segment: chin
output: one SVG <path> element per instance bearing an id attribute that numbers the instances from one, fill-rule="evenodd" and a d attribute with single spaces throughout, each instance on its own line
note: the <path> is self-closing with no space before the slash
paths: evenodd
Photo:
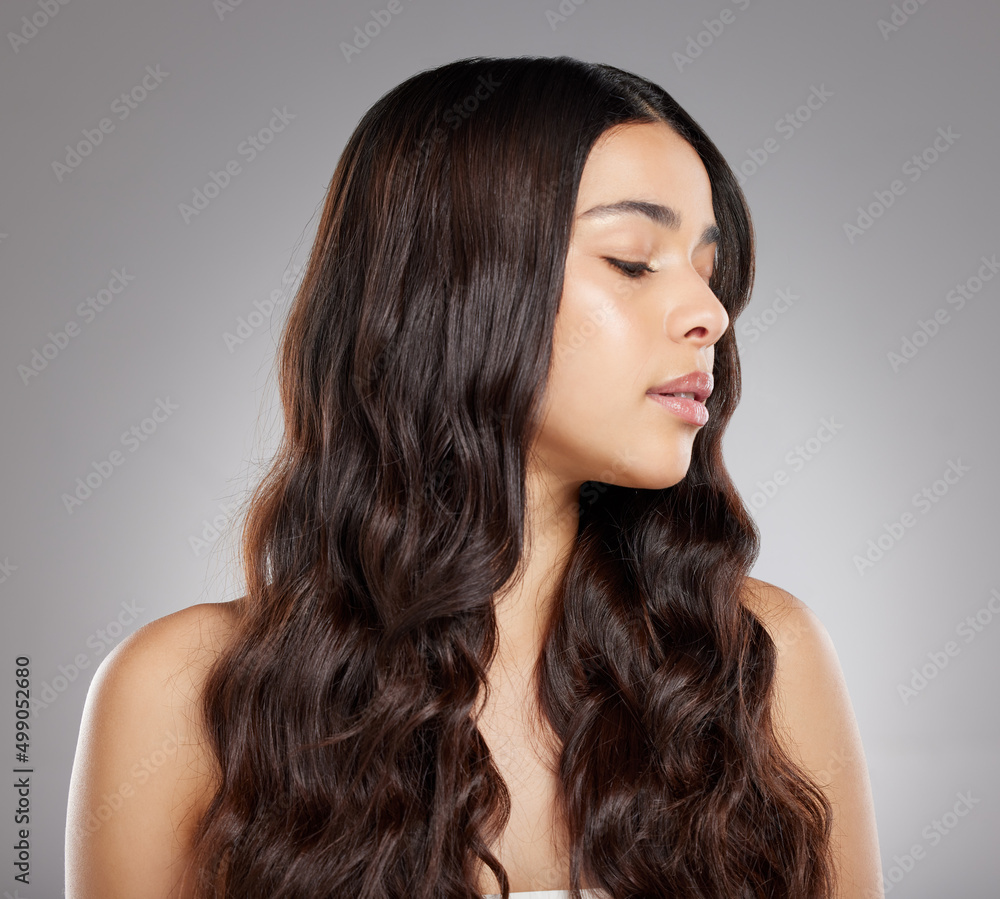
<path id="1" fill-rule="evenodd" d="M 676 464 L 656 470 L 649 470 L 644 472 L 634 471 L 630 477 L 624 478 L 617 482 L 620 486 L 633 488 L 653 490 L 665 489 L 675 486 L 686 477 L 690 467 L 689 460 L 683 464 Z"/>

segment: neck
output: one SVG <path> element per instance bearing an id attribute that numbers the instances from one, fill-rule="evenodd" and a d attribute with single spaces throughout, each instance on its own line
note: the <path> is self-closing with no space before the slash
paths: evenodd
<path id="1" fill-rule="evenodd" d="M 541 651 L 555 602 L 558 587 L 575 544 L 578 525 L 578 508 L 579 484 L 563 484 L 557 480 L 550 470 L 532 467 L 527 480 L 528 503 L 526 519 L 524 556 L 518 571 L 496 595 L 496 614 L 500 639 L 497 657 L 502 664 L 522 670 L 532 668 Z"/>

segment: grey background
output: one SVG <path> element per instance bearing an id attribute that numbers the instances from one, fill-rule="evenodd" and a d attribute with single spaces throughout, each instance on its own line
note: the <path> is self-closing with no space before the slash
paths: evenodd
<path id="1" fill-rule="evenodd" d="M 726 441 L 727 461 L 763 532 L 763 551 L 754 573 L 804 599 L 825 623 L 839 652 L 864 738 L 875 797 L 883 864 L 892 897 L 995 897 L 1000 826 L 996 697 L 1000 624 L 988 603 L 1000 584 L 995 517 L 997 280 L 986 281 L 960 311 L 946 297 L 1000 249 L 997 166 L 998 5 L 984 0 L 897 2 L 898 31 L 880 33 L 893 3 L 565 1 L 563 21 L 546 18 L 559 3 L 402 1 L 401 11 L 349 62 L 341 49 L 385 2 L 210 3 L 67 2 L 26 41 L 10 41 L 43 7 L 19 0 L 0 10 L 0 235 L 3 458 L 0 538 L 3 668 L 12 700 L 15 655 L 30 656 L 34 695 L 49 698 L 32 716 L 31 886 L 13 882 L 12 848 L 1 849 L 0 891 L 31 899 L 61 895 L 67 789 L 86 688 L 108 647 L 148 621 L 189 605 L 238 597 L 234 529 L 214 540 L 210 522 L 246 494 L 273 449 L 281 423 L 270 365 L 297 264 L 304 263 L 326 186 L 349 132 L 378 96 L 418 70 L 470 55 L 566 54 L 628 68 L 662 83 L 703 126 L 736 168 L 771 137 L 778 149 L 744 181 L 759 236 L 758 279 L 751 308 L 736 324 L 744 348 L 745 394 Z M 178 209 L 232 158 L 243 170 L 187 225 Z M 125 461 L 70 513 L 62 497 L 116 448 Z M 850 241 L 843 227 L 898 178 L 906 188 L 863 234 Z M 115 128 L 60 181 L 52 166 L 106 116 Z M 238 154 L 239 142 L 268 125 L 274 106 L 295 116 L 253 162 Z M 895 372 L 887 359 L 940 308 L 950 318 Z M 116 268 L 134 278 L 90 323 L 76 307 L 107 284 Z M 19 371 L 69 321 L 81 329 L 27 384 Z M 877 562 L 860 570 L 856 558 L 907 512 L 914 522 Z M 168 74 L 122 121 L 111 104 L 141 82 L 148 66 Z M 177 407 L 132 453 L 119 438 L 152 413 L 159 399 Z M 914 182 L 904 166 L 932 146 L 940 128 L 958 136 Z M 278 303 L 241 344 L 227 347 L 226 334 L 274 296 Z M 14 792 L 0 794 L 1 846 L 12 847 Z M 907 698 L 899 691 L 923 664 L 935 675 Z M 7 702 L 5 762 L 13 763 L 13 702 Z M 965 817 L 948 816 L 961 792 L 976 802 Z M 932 493 L 951 461 L 968 472 Z M 705 28 L 726 7 L 731 20 L 716 37 Z M 782 132 L 776 123 L 801 106 L 799 128 Z M 981 622 L 968 643 L 957 629 L 979 612 Z M 840 426 L 827 442 L 814 441 L 825 418 Z M 828 95 L 815 111 L 803 106 L 814 87 Z M 913 498 L 926 486 L 936 501 L 919 508 Z M 933 664 L 950 640 L 956 644 L 943 669 Z M 755 314 L 768 327 L 754 339 L 749 322 Z M 793 305 L 775 304 L 780 289 L 796 296 Z M 687 45 L 702 51 L 679 69 Z M 800 444 L 811 459 L 790 462 Z"/>

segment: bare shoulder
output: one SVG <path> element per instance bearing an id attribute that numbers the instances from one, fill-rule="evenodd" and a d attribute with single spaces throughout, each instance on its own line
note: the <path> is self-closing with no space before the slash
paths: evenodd
<path id="1" fill-rule="evenodd" d="M 217 785 L 217 765 L 206 736 L 200 703 L 206 676 L 233 633 L 242 601 L 193 605 L 149 622 L 118 644 L 98 666 L 87 693 L 70 784 L 66 839 L 66 896 L 70 899 L 130 897 L 134 899 L 181 899 L 187 894 L 180 878 L 194 830 Z"/>
<path id="2" fill-rule="evenodd" d="M 784 718 L 812 708 L 829 726 L 845 724 L 825 717 L 831 710 L 838 709 L 843 712 L 850 708 L 850 702 L 838 655 L 828 631 L 820 619 L 805 602 L 782 588 L 754 578 L 747 578 L 742 598 L 743 603 L 760 621 L 777 647 L 776 704 Z M 801 723 L 794 720 L 782 721 L 785 726 L 801 730 Z M 796 736 L 804 740 L 817 731 L 809 731 Z"/>
<path id="3" fill-rule="evenodd" d="M 822 628 L 822 624 L 805 602 L 778 586 L 755 578 L 747 577 L 741 597 L 744 605 L 755 614 L 768 631 L 772 638 L 779 637 L 786 640 L 795 632 L 804 628 L 807 621 L 814 626 Z"/>
<path id="4" fill-rule="evenodd" d="M 853 707 L 836 648 L 824 624 L 805 602 L 780 587 L 748 577 L 741 599 L 772 637 L 777 649 L 773 707 L 776 734 L 790 756 L 821 786 L 833 809 L 833 843 L 839 884 L 836 897 L 862 896 L 868 899 L 884 896 L 874 807 L 866 759 Z"/>
<path id="5" fill-rule="evenodd" d="M 174 686 L 186 688 L 199 680 L 201 667 L 212 663 L 226 645 L 233 632 L 242 601 L 238 600 L 232 602 L 195 604 L 149 622 L 131 634 L 114 648 L 95 673 L 95 683 L 100 673 L 106 677 L 121 675 L 126 668 L 145 670 L 148 665 L 178 666 Z M 133 675 L 140 671 L 128 671 Z"/>

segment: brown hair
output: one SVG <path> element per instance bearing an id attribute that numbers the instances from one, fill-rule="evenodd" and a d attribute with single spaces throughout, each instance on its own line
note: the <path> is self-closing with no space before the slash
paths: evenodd
<path id="1" fill-rule="evenodd" d="M 661 87 L 620 69 L 566 58 L 470 58 L 419 73 L 385 94 L 361 119 L 336 166 L 308 265 L 283 332 L 278 368 L 285 424 L 280 450 L 252 498 L 242 536 L 248 610 L 206 684 L 204 710 L 222 781 L 199 827 L 194 865 L 202 899 L 314 899 L 328 896 L 472 899 L 481 863 L 493 870 L 506 897 L 508 877 L 490 849 L 508 821 L 509 794 L 475 721 L 476 703 L 498 642 L 493 596 L 518 568 L 524 544 L 526 457 L 537 429 L 579 180 L 590 149 L 605 130 L 627 122 L 665 122 L 693 146 L 708 171 L 721 238 L 711 285 L 733 321 L 749 300 L 755 250 L 750 215 L 733 172 L 705 133 Z M 771 727 L 776 645 L 739 598 L 759 545 L 758 533 L 725 468 L 720 443 L 741 391 L 734 329 L 717 342 L 710 422 L 697 433 L 688 475 L 672 488 L 648 491 L 592 481 L 582 487 L 577 541 L 562 580 L 537 675 L 541 707 L 561 742 L 559 779 L 571 839 L 571 885 L 590 883 L 617 897 L 818 897 L 831 895 L 830 808 L 821 790 L 783 753 Z"/>

